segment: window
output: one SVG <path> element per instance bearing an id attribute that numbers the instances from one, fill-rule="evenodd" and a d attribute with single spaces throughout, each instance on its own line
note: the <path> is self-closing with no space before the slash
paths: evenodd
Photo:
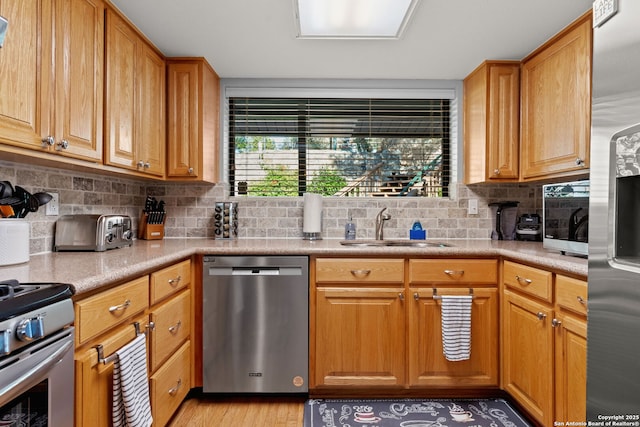
<path id="1" fill-rule="evenodd" d="M 437 197 L 446 196 L 449 181 L 450 99 L 400 99 L 229 97 L 228 152 L 230 195 L 267 196 L 299 196 L 306 192 L 320 193 L 325 196 L 359 197 L 368 196 L 422 196 Z"/>

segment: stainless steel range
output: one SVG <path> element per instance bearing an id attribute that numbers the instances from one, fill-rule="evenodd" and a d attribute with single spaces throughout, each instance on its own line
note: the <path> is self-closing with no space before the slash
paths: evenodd
<path id="1" fill-rule="evenodd" d="M 54 283 L 38 283 L 22 284 L 15 280 L 0 281 L 0 426 L 73 426 L 74 375 L 73 364 L 74 330 L 73 326 L 74 314 L 72 300 L 73 290 L 70 285 Z"/>

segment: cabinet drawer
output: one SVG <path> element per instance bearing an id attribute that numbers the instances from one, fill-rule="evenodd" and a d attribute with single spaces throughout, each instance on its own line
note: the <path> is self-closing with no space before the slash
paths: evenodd
<path id="1" fill-rule="evenodd" d="M 151 274 L 151 305 L 155 304 L 170 295 L 173 294 L 189 285 L 191 281 L 191 260 L 187 260 L 158 271 Z"/>
<path id="2" fill-rule="evenodd" d="M 182 402 L 191 387 L 190 380 L 190 342 L 186 341 L 180 348 L 150 379 L 150 391 L 153 420 L 153 424 L 159 426 L 164 426 Z"/>
<path id="3" fill-rule="evenodd" d="M 464 284 L 497 284 L 497 260 L 491 259 L 413 259 L 409 261 L 409 276 L 410 284 L 423 284 L 430 283 L 453 284 L 457 283 Z"/>
<path id="4" fill-rule="evenodd" d="M 523 292 L 543 299 L 548 302 L 552 302 L 552 273 L 547 271 L 536 268 L 523 265 L 508 261 L 504 261 L 504 283 L 508 286 Z"/>
<path id="5" fill-rule="evenodd" d="M 151 320 L 154 324 L 154 328 L 151 334 L 151 371 L 153 372 L 189 337 L 190 329 L 190 300 L 191 292 L 188 290 L 184 292 L 153 309 L 151 313 Z"/>
<path id="6" fill-rule="evenodd" d="M 149 287 L 148 276 L 144 276 L 109 290 L 79 301 L 75 302 L 75 314 L 76 334 L 79 345 L 83 343 L 147 308 L 149 301 Z"/>
<path id="7" fill-rule="evenodd" d="M 358 282 L 367 283 L 403 283 L 404 279 L 404 259 L 316 259 L 316 283 Z"/>
<path id="8" fill-rule="evenodd" d="M 564 276 L 556 275 L 555 290 L 556 301 L 558 306 L 586 316 L 587 314 L 587 297 L 588 287 L 587 282 L 577 279 L 571 278 Z"/>

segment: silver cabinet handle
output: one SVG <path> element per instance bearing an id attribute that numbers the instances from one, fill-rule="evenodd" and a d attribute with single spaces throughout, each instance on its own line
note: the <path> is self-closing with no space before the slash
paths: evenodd
<path id="1" fill-rule="evenodd" d="M 585 162 L 584 161 L 584 160 L 580 158 L 576 158 L 575 163 L 578 166 L 583 166 Z"/>
<path id="2" fill-rule="evenodd" d="M 444 273 L 450 276 L 452 276 L 456 275 L 460 276 L 464 275 L 464 270 L 450 270 L 446 269 L 448 270 L 444 270 Z"/>
<path id="3" fill-rule="evenodd" d="M 167 391 L 172 396 L 174 396 L 180 388 L 182 384 L 182 380 L 180 379 L 179 378 L 175 386 Z"/>
<path id="4" fill-rule="evenodd" d="M 586 307 L 587 307 L 588 304 L 587 301 L 580 296 L 577 296 L 577 298 L 578 302 Z"/>
<path id="5" fill-rule="evenodd" d="M 150 324 L 145 325 L 147 326 L 145 327 L 148 332 L 153 331 L 155 331 L 155 322 L 152 321 L 148 323 Z"/>
<path id="6" fill-rule="evenodd" d="M 43 147 L 52 146 L 55 144 L 55 140 L 53 136 L 49 135 L 49 136 L 43 138 L 42 141 L 42 145 Z"/>
<path id="7" fill-rule="evenodd" d="M 500 175 L 500 170 L 498 169 L 494 169 L 494 175 Z"/>
<path id="8" fill-rule="evenodd" d="M 561 321 L 555 318 L 553 318 L 551 323 L 552 327 L 559 327 L 562 323 Z"/>
<path id="9" fill-rule="evenodd" d="M 67 140 L 63 139 L 58 143 L 56 145 L 56 150 L 59 151 L 60 151 L 68 149 L 69 144 Z"/>
<path id="10" fill-rule="evenodd" d="M 398 298 L 402 301 L 404 301 L 405 297 L 403 292 L 401 292 L 398 294 Z"/>
<path id="11" fill-rule="evenodd" d="M 532 283 L 532 280 L 530 279 L 524 278 L 518 275 L 515 276 L 515 277 L 517 281 L 521 284 L 528 285 Z"/>
<path id="12" fill-rule="evenodd" d="M 190 167 L 188 169 L 188 173 L 189 175 L 193 175 L 194 173 L 194 168 Z"/>
<path id="13" fill-rule="evenodd" d="M 414 296 L 415 301 L 419 301 L 420 298 L 419 293 L 415 292 L 413 296 Z"/>
<path id="14" fill-rule="evenodd" d="M 168 329 L 171 334 L 176 334 L 179 329 L 181 325 L 181 321 L 179 321 L 174 325 L 169 327 Z"/>
<path id="15" fill-rule="evenodd" d="M 351 274 L 356 277 L 361 278 L 368 276 L 371 272 L 371 270 L 351 270 Z"/>
<path id="16" fill-rule="evenodd" d="M 168 282 L 171 286 L 178 285 L 181 280 L 181 276 L 180 275 L 173 279 L 169 279 Z"/>
<path id="17" fill-rule="evenodd" d="M 144 162 L 143 160 L 139 160 L 137 163 L 137 167 L 140 168 L 144 167 Z"/>
<path id="18" fill-rule="evenodd" d="M 151 166 L 149 162 L 144 162 L 143 168 L 144 167 L 146 169 L 150 168 L 150 166 Z"/>
<path id="19" fill-rule="evenodd" d="M 535 315 L 537 316 L 539 320 L 544 320 L 547 316 L 546 314 L 542 312 L 539 312 Z"/>
<path id="20" fill-rule="evenodd" d="M 131 305 L 131 301 L 128 299 L 122 304 L 109 307 L 109 312 L 113 313 L 114 312 L 126 309 L 128 307 Z"/>

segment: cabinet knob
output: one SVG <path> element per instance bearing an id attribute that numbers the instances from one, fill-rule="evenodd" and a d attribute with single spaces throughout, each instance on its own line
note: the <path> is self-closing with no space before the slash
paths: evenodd
<path id="1" fill-rule="evenodd" d="M 191 167 L 188 168 L 188 173 L 189 175 L 193 175 L 194 173 L 194 169 Z"/>
<path id="2" fill-rule="evenodd" d="M 54 137 L 49 135 L 49 136 L 43 138 L 42 141 L 42 145 L 43 147 L 52 146 L 55 144 L 55 140 Z"/>
<path id="3" fill-rule="evenodd" d="M 561 321 L 555 318 L 553 318 L 551 323 L 552 327 L 559 327 L 562 323 Z"/>
<path id="4" fill-rule="evenodd" d="M 494 175 L 500 175 L 500 170 L 496 168 L 495 170 L 494 168 Z"/>
<path id="5" fill-rule="evenodd" d="M 575 163 L 578 166 L 583 166 L 585 162 L 584 161 L 584 160 L 580 158 L 576 158 Z"/>
<path id="6" fill-rule="evenodd" d="M 59 151 L 65 150 L 68 148 L 69 144 L 67 140 L 63 139 L 58 143 L 56 145 L 56 150 Z"/>
<path id="7" fill-rule="evenodd" d="M 539 312 L 535 315 L 537 316 L 539 320 L 544 320 L 547 316 L 546 314 L 542 312 Z"/>
<path id="8" fill-rule="evenodd" d="M 143 160 L 139 160 L 137 163 L 137 167 L 140 168 L 144 167 L 144 162 Z"/>
<path id="9" fill-rule="evenodd" d="M 405 297 L 403 292 L 401 292 L 398 294 L 398 298 L 402 301 L 404 301 Z"/>
<path id="10" fill-rule="evenodd" d="M 419 301 L 420 298 L 419 293 L 415 292 L 417 293 L 414 293 L 414 297 L 415 301 Z"/>

